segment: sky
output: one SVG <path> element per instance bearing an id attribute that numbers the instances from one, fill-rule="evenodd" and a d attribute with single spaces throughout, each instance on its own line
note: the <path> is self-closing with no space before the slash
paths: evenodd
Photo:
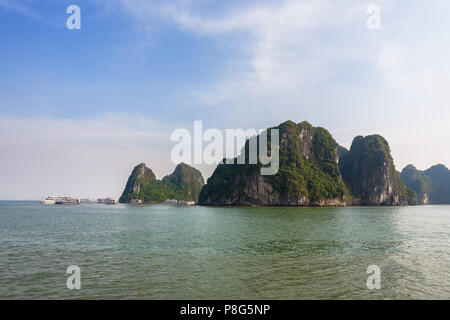
<path id="1" fill-rule="evenodd" d="M 193 130 L 193 121 L 202 120 L 204 129 L 263 129 L 290 120 L 297 122 L 306 121 L 329 130 L 338 143 L 348 148 L 356 135 L 380 134 L 388 140 L 397 170 L 411 163 L 423 170 L 438 163 L 450 166 L 450 117 L 448 81 L 450 77 L 450 40 L 450 1 L 390 0 L 358 1 L 310 0 L 252 1 L 174 0 L 170 1 L 132 0 L 0 0 L 0 199 L 40 199 L 48 195 L 67 195 L 93 198 L 110 196 L 118 198 L 133 167 L 143 161 L 161 178 L 175 170 L 169 154 L 176 143 L 170 140 L 171 133 L 178 128 Z M 68 5 L 79 5 L 81 12 L 81 29 L 69 30 L 66 25 Z M 367 28 L 369 5 L 380 7 L 380 29 Z M 215 166 L 196 165 L 207 179 Z"/>

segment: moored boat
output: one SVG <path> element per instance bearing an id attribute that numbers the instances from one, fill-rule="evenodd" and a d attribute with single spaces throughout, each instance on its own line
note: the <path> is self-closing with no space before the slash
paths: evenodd
<path id="1" fill-rule="evenodd" d="M 94 203 L 95 201 L 91 199 L 80 199 L 80 203 Z"/>
<path id="2" fill-rule="evenodd" d="M 80 204 L 80 200 L 79 199 L 75 199 L 70 197 L 61 197 L 56 199 L 55 204 L 62 205 L 78 205 Z"/>
<path id="3" fill-rule="evenodd" d="M 115 205 L 119 202 L 118 201 L 112 198 L 108 198 L 104 200 L 107 200 L 103 203 L 110 205 Z"/>
<path id="4" fill-rule="evenodd" d="M 56 202 L 56 197 L 54 196 L 48 196 L 43 200 L 42 199 L 41 204 L 48 204 L 46 205 L 55 204 Z"/>
<path id="5" fill-rule="evenodd" d="M 179 203 L 178 202 L 178 201 L 174 199 L 168 199 L 164 201 L 164 204 L 171 204 L 171 205 Z"/>
<path id="6" fill-rule="evenodd" d="M 178 200 L 177 203 L 178 205 L 191 206 L 196 204 L 195 201 L 185 200 Z"/>

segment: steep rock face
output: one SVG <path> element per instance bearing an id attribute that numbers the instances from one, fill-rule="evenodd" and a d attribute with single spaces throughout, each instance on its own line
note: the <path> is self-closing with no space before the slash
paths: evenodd
<path id="1" fill-rule="evenodd" d="M 430 204 L 430 197 L 432 193 L 433 188 L 432 187 L 432 179 L 424 172 L 417 169 L 412 165 L 408 165 L 402 170 L 401 174 L 401 178 L 405 185 L 416 192 L 418 196 L 418 204 Z"/>
<path id="2" fill-rule="evenodd" d="M 143 162 L 135 167 L 129 177 L 123 194 L 139 194 L 141 189 L 141 185 L 146 185 L 156 181 L 156 177 L 152 170 L 146 167 Z"/>
<path id="3" fill-rule="evenodd" d="M 438 164 L 424 171 L 425 174 L 431 178 L 432 184 L 432 190 L 430 198 L 430 203 L 437 204 L 450 204 L 450 170 L 445 166 L 441 164 Z"/>
<path id="4" fill-rule="evenodd" d="M 152 170 L 146 167 L 145 164 L 141 163 L 133 169 L 122 195 L 119 200 L 122 203 L 127 203 L 134 199 L 139 199 L 146 203 L 154 203 L 161 202 L 167 199 L 197 201 L 201 189 L 204 184 L 204 180 L 200 172 L 196 169 L 182 163 L 177 166 L 172 174 L 165 177 L 161 180 L 157 180 Z"/>
<path id="5" fill-rule="evenodd" d="M 350 198 L 349 193 L 341 177 L 338 166 L 338 145 L 327 130 L 313 126 L 306 122 L 296 124 L 290 120 L 272 129 L 279 129 L 280 143 L 279 142 L 280 151 L 279 156 L 280 160 L 278 173 L 274 175 L 264 176 L 260 174 L 261 164 L 220 164 L 201 191 L 199 198 L 199 204 L 204 205 L 264 205 L 287 206 L 326 205 L 342 206 L 346 205 Z M 248 151 L 248 140 L 244 149 Z"/>
<path id="6" fill-rule="evenodd" d="M 344 147 L 340 146 L 338 146 L 338 151 L 339 159 L 341 159 L 350 151 Z"/>
<path id="7" fill-rule="evenodd" d="M 173 173 L 167 176 L 162 179 L 162 183 L 171 186 L 173 193 L 172 198 L 178 200 L 188 200 L 197 201 L 200 192 L 204 184 L 204 180 L 200 171 L 185 164 L 183 163 L 177 165 Z"/>
<path id="8" fill-rule="evenodd" d="M 354 139 L 350 151 L 343 156 L 340 162 L 340 167 L 343 178 L 353 195 L 353 204 L 362 205 L 401 205 L 416 204 L 417 200 L 417 196 L 414 191 L 407 189 L 400 178 L 400 174 L 396 171 L 387 141 L 382 137 L 378 135 L 372 135 L 364 137 L 359 136 Z"/>

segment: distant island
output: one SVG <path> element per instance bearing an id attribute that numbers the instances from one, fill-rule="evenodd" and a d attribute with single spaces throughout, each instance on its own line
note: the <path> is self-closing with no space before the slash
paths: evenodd
<path id="1" fill-rule="evenodd" d="M 161 203 L 167 200 L 172 200 L 189 203 L 196 203 L 200 192 L 204 184 L 204 180 L 200 171 L 183 163 L 177 165 L 173 173 L 165 177 L 161 180 L 158 180 L 152 170 L 146 167 L 143 162 L 134 168 L 128 180 L 122 195 L 119 200 L 120 203 Z"/>
<path id="2" fill-rule="evenodd" d="M 406 186 L 416 192 L 418 196 L 418 204 L 450 204 L 450 170 L 442 164 L 438 164 L 424 171 L 417 170 L 413 165 L 409 165 L 402 170 L 401 177 Z"/>
<path id="3" fill-rule="evenodd" d="M 279 129 L 280 143 L 279 158 L 280 158 L 278 174 L 265 176 L 260 174 L 261 164 L 236 164 L 236 157 L 233 164 L 219 164 L 205 185 L 201 172 L 184 163 L 177 165 L 173 173 L 160 180 L 156 179 L 154 173 L 142 163 L 133 169 L 123 193 L 119 201 L 123 203 L 160 203 L 169 199 L 194 202 L 200 205 L 213 206 L 342 206 L 360 205 L 367 206 L 394 206 L 428 204 L 450 204 L 450 171 L 443 165 L 437 165 L 423 172 L 408 164 L 401 174 L 395 168 L 388 142 L 381 135 L 359 136 L 355 138 L 349 150 L 339 145 L 325 128 L 313 126 L 305 121 L 297 124 L 291 121 L 287 121 L 271 129 Z M 242 151 L 249 149 L 249 139 Z"/>

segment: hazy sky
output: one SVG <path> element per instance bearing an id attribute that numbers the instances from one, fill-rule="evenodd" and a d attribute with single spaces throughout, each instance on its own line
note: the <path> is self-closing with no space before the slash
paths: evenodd
<path id="1" fill-rule="evenodd" d="M 144 161 L 160 178 L 173 171 L 175 164 L 170 161 L 170 150 L 176 144 L 170 141 L 170 134 L 177 128 L 193 129 L 193 120 L 202 120 L 204 128 L 265 128 L 289 120 L 300 122 L 305 120 L 328 129 L 339 143 L 348 148 L 356 135 L 381 134 L 389 141 L 397 170 L 410 163 L 423 170 L 439 162 L 450 167 L 450 116 L 448 83 L 450 79 L 450 0 L 346 1 L 325 0 L 287 1 L 236 1 L 188 0 L 184 1 L 108 0 L 0 0 L 0 199 L 39 199 L 50 194 L 86 197 L 119 196 L 134 165 Z M 68 30 L 66 7 L 74 3 L 81 7 L 81 30 Z M 381 29 L 371 30 L 366 27 L 368 5 L 377 5 L 381 10 Z M 212 172 L 212 167 L 199 167 L 207 178 Z"/>

